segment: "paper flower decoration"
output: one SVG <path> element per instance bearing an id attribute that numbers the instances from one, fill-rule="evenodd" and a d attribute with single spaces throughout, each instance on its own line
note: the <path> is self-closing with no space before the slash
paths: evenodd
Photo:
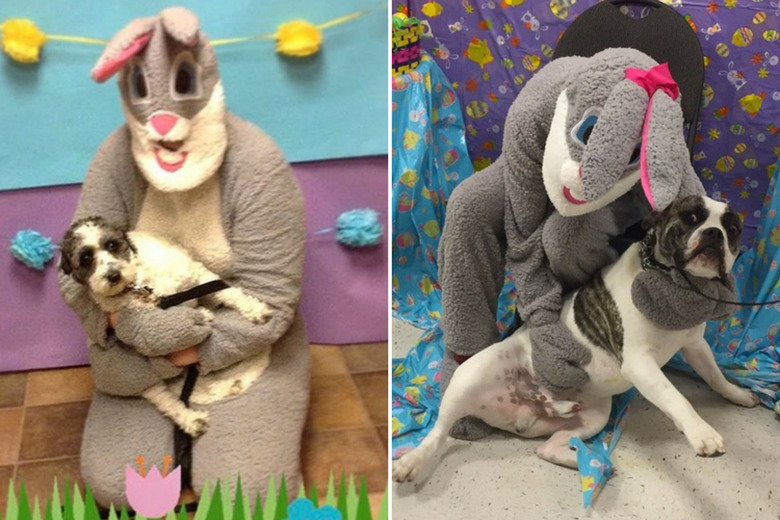
<path id="1" fill-rule="evenodd" d="M 342 213 L 338 218 L 336 222 L 336 238 L 338 242 L 350 247 L 359 247 L 372 246 L 378 244 L 383 234 L 383 227 L 378 220 L 379 213 L 371 209 L 356 209 Z"/>
<path id="2" fill-rule="evenodd" d="M 301 20 L 293 20 L 279 26 L 276 35 L 276 48 L 277 52 L 285 56 L 298 57 L 307 57 L 317 53 L 320 49 L 322 42 L 322 33 L 320 29 L 307 21 Z"/>
<path id="3" fill-rule="evenodd" d="M 335 507 L 327 505 L 316 509 L 311 500 L 303 498 L 299 498 L 292 502 L 288 508 L 288 518 L 285 520 L 342 520 L 342 515 Z"/>
<path id="4" fill-rule="evenodd" d="M 54 247 L 50 239 L 33 230 L 20 230 L 13 238 L 11 243 L 10 250 L 12 255 L 27 266 L 37 270 L 42 271 L 46 263 L 52 259 L 54 255 Z"/>
<path id="5" fill-rule="evenodd" d="M 23 63 L 37 63 L 40 59 L 40 50 L 47 40 L 46 36 L 32 21 L 25 19 L 9 19 L 4 22 L 0 28 L 2 35 L 0 42 L 2 49 L 9 57 L 15 61 Z"/>
<path id="6" fill-rule="evenodd" d="M 162 518 L 175 508 L 179 501 L 181 493 L 181 466 L 176 467 L 173 471 L 166 475 L 171 458 L 165 456 L 163 474 L 154 465 L 148 474 L 144 476 L 143 457 L 138 457 L 140 475 L 130 466 L 126 466 L 125 491 L 129 505 L 138 513 L 148 518 Z"/>

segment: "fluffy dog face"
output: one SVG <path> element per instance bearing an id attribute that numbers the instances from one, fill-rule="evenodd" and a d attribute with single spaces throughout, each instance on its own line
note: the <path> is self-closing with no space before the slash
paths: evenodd
<path id="1" fill-rule="evenodd" d="M 120 294 L 135 281 L 136 271 L 133 259 L 135 248 L 125 232 L 108 224 L 102 218 L 92 217 L 75 222 L 67 232 L 61 243 L 61 258 L 60 267 L 64 274 L 69 275 L 78 283 L 88 286 L 93 294 L 108 297 Z"/>
<path id="2" fill-rule="evenodd" d="M 725 277 L 731 270 L 737 255 L 742 235 L 742 224 L 739 217 L 729 205 L 706 197 L 690 196 L 673 203 L 659 215 L 651 219 L 657 239 L 656 246 L 656 254 L 660 260 L 671 263 L 694 276 L 710 279 Z"/>

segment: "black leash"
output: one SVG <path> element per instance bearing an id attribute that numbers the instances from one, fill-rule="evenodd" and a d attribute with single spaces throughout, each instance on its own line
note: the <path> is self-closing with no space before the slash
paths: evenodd
<path id="1" fill-rule="evenodd" d="M 182 488 L 191 487 L 192 453 L 192 444 L 193 438 L 175 424 L 174 431 L 174 466 L 181 466 L 181 472 Z M 214 280 L 181 292 L 159 298 L 158 307 L 166 309 L 179 304 L 211 294 L 229 287 L 227 283 L 222 280 Z M 189 408 L 190 398 L 199 375 L 199 371 L 195 363 L 187 367 L 184 383 L 179 399 Z"/>
<path id="2" fill-rule="evenodd" d="M 671 266 L 663 264 L 657 261 L 654 256 L 653 247 L 655 244 L 655 237 L 651 230 L 643 240 L 639 242 L 641 261 L 643 270 L 652 269 L 660 270 L 666 272 L 672 271 L 673 269 L 679 272 L 694 291 L 705 298 L 716 302 L 741 306 L 760 306 L 778 304 L 780 300 L 773 300 L 762 302 L 748 302 L 730 301 L 712 297 L 702 292 L 693 282 L 689 277 L 687 272 L 675 265 Z"/>

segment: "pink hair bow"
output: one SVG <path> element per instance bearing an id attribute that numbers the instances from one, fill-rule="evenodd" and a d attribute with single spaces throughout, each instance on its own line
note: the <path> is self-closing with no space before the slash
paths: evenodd
<path id="1" fill-rule="evenodd" d="M 640 171 L 642 187 L 649 202 L 654 210 L 656 206 L 651 190 L 648 171 L 646 150 L 647 146 L 649 122 L 652 108 L 653 96 L 657 90 L 662 90 L 675 101 L 680 95 L 678 84 L 674 80 L 669 70 L 668 63 L 663 63 L 646 70 L 631 68 L 626 68 L 625 78 L 635 83 L 646 91 L 650 99 L 644 120 L 640 156 Z"/>

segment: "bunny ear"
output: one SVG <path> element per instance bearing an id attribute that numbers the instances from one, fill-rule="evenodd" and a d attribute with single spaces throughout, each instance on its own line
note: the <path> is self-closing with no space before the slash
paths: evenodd
<path id="1" fill-rule="evenodd" d="M 127 61 L 144 49 L 151 38 L 156 21 L 156 17 L 147 17 L 133 20 L 110 40 L 91 72 L 91 77 L 98 83 L 104 82 L 124 66 Z"/>
<path id="2" fill-rule="evenodd" d="M 197 44 L 199 37 L 199 22 L 194 13 L 187 9 L 182 7 L 174 7 L 165 9 L 160 13 L 163 28 L 168 35 L 180 43 L 189 47 L 193 47 Z"/>
<path id="3" fill-rule="evenodd" d="M 690 183 L 689 177 L 698 180 L 691 164 L 683 133 L 683 114 L 680 106 L 665 91 L 659 90 L 653 94 L 648 108 L 649 114 L 645 121 L 642 138 L 642 148 L 640 157 L 641 183 L 647 200 L 655 210 L 663 210 L 680 195 L 684 178 L 686 185 Z"/>

